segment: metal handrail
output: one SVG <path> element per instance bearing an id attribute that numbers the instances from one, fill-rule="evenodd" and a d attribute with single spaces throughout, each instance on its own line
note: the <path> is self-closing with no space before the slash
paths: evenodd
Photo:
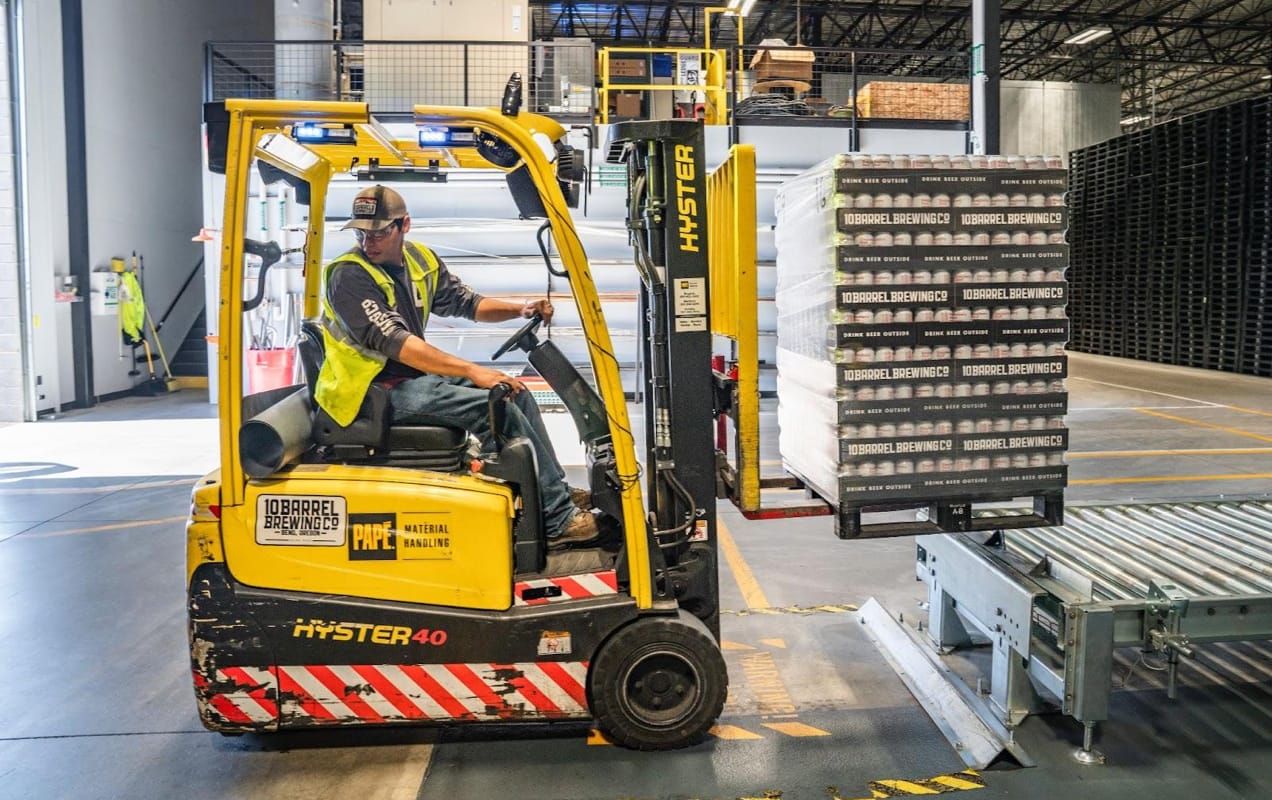
<path id="1" fill-rule="evenodd" d="M 728 124 L 727 89 L 727 56 L 724 50 L 664 47 L 611 47 L 601 49 L 598 53 L 598 72 L 600 80 L 598 115 L 600 124 L 608 124 L 608 99 L 610 91 L 686 91 L 703 92 L 706 100 L 704 112 L 706 124 Z M 647 56 L 653 54 L 666 54 L 675 55 L 678 62 L 681 55 L 698 55 L 702 60 L 701 73 L 707 81 L 701 84 L 612 83 L 610 75 L 611 57 L 625 54 Z"/>

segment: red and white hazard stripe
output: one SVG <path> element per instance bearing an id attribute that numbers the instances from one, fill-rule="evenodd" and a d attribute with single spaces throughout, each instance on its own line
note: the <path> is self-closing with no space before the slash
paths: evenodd
<path id="1" fill-rule="evenodd" d="M 518 582 L 514 587 L 514 606 L 533 606 L 617 594 L 618 588 L 616 571 L 607 571 Z M 524 600 L 523 593 L 528 589 L 538 589 L 555 586 L 561 589 L 560 594 Z"/>
<path id="2" fill-rule="evenodd" d="M 256 725 L 276 721 L 278 717 L 277 705 L 272 698 L 276 695 L 274 677 L 271 670 L 251 667 L 230 667 L 216 671 L 217 682 L 212 686 L 200 672 L 194 671 L 194 679 L 200 700 L 207 703 L 216 715 L 231 723 L 246 725 Z"/>
<path id="3" fill-rule="evenodd" d="M 282 724 L 305 725 L 459 720 L 476 721 L 586 718 L 589 714 L 585 694 L 587 662 L 528 662 L 509 664 L 353 665 L 282 666 L 272 669 L 227 668 L 216 671 L 217 685 L 211 689 L 197 672 L 194 678 L 219 714 L 232 722 L 249 723 L 281 718 Z M 276 674 L 278 704 L 265 700 L 259 680 L 263 676 L 271 685 Z M 226 693 L 227 683 L 236 687 Z"/>

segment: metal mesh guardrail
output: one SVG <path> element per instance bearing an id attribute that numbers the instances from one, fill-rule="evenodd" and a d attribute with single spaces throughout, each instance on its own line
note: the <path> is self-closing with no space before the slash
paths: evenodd
<path id="1" fill-rule="evenodd" d="M 283 41 L 277 42 L 211 42 L 205 48 L 205 101 L 217 101 L 232 98 L 274 98 L 298 100 L 365 100 L 377 114 L 410 113 L 416 103 L 481 106 L 498 105 L 507 79 L 514 72 L 522 74 L 525 110 L 554 115 L 590 115 L 594 112 L 595 54 L 590 42 L 384 42 Z"/>
<path id="2" fill-rule="evenodd" d="M 861 119 L 913 119 L 941 121 L 967 121 L 970 108 L 968 54 L 960 52 L 934 51 L 930 52 L 790 47 L 745 47 L 735 51 L 735 114 L 739 121 L 769 117 L 795 117 Z"/>

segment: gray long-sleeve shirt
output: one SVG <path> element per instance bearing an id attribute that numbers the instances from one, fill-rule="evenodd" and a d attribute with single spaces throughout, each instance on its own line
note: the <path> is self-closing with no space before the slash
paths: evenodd
<path id="1" fill-rule="evenodd" d="M 363 267 L 350 261 L 334 268 L 328 280 L 327 297 L 336 315 L 350 333 L 363 347 L 382 353 L 389 358 L 376 380 L 418 377 L 422 372 L 398 361 L 403 346 L 410 334 L 425 338 L 422 303 L 402 266 L 376 265 L 394 280 L 397 309 L 390 307 L 385 294 Z M 430 315 L 474 318 L 482 296 L 451 274 L 444 262 L 438 257 L 439 269 Z"/>

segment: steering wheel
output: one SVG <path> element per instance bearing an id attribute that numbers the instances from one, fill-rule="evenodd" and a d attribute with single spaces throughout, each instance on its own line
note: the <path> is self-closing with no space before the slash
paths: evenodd
<path id="1" fill-rule="evenodd" d="M 537 311 L 527 322 L 495 351 L 491 358 L 497 360 L 515 347 L 519 347 L 527 352 L 532 348 L 525 345 L 524 339 L 532 337 L 543 322 L 543 318 Z"/>

